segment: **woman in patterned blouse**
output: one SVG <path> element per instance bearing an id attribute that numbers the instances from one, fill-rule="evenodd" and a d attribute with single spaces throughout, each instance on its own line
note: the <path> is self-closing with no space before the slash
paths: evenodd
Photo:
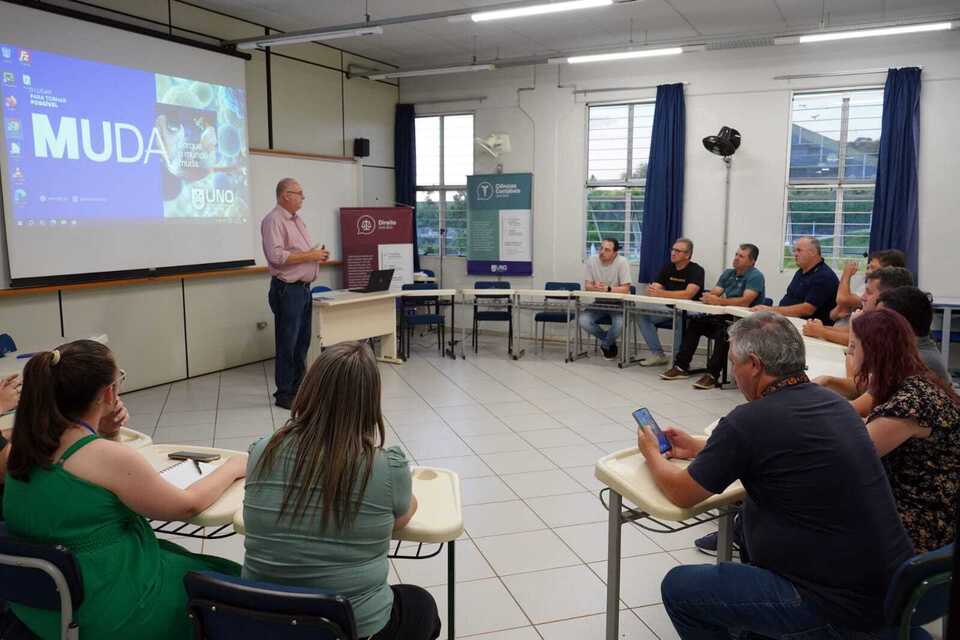
<path id="1" fill-rule="evenodd" d="M 901 519 L 919 554 L 950 544 L 955 538 L 955 512 L 960 484 L 960 396 L 923 364 L 918 353 L 914 333 L 906 320 L 893 310 L 880 308 L 853 319 L 850 347 L 851 363 L 858 387 L 867 389 L 874 399 L 874 405 L 866 419 L 868 432 L 884 462 Z"/>

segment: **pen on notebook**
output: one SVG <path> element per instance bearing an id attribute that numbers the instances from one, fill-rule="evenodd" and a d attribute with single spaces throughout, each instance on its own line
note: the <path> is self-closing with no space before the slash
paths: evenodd
<path id="1" fill-rule="evenodd" d="M 18 359 L 23 359 L 30 358 L 37 354 L 37 352 L 33 352 L 31 353 L 27 353 L 19 354 L 15 357 Z"/>
<path id="2" fill-rule="evenodd" d="M 195 466 L 198 473 L 202 474 L 203 472 L 199 461 L 193 458 L 193 462 Z"/>

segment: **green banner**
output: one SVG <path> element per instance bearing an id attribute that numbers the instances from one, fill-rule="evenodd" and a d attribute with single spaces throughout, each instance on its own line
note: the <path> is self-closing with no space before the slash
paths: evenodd
<path id="1" fill-rule="evenodd" d="M 532 173 L 516 173 L 468 176 L 467 246 L 468 274 L 529 275 L 532 269 Z"/>

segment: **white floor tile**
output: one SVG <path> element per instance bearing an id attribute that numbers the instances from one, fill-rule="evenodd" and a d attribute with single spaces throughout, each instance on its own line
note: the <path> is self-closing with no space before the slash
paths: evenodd
<path id="1" fill-rule="evenodd" d="M 425 458 L 418 461 L 423 466 L 427 466 L 448 469 L 457 473 L 461 479 L 489 476 L 496 475 L 494 471 L 479 457 L 474 455 L 467 456 L 430 458 Z"/>
<path id="2" fill-rule="evenodd" d="M 462 502 L 464 506 L 516 500 L 517 496 L 501 478 L 494 476 L 489 477 L 469 478 L 461 479 Z"/>
<path id="3" fill-rule="evenodd" d="M 448 549 L 445 545 L 438 555 L 428 559 L 396 559 L 392 561 L 400 580 L 405 583 L 426 587 L 447 584 Z M 467 539 L 457 541 L 454 546 L 456 555 L 455 568 L 455 581 L 458 583 L 494 577 L 495 573 L 478 549 L 473 541 Z"/>
<path id="4" fill-rule="evenodd" d="M 541 640 L 541 636 L 537 632 L 532 626 L 528 626 L 515 629 L 473 636 L 469 640 Z"/>
<path id="5" fill-rule="evenodd" d="M 527 626 L 530 622 L 498 578 L 459 583 L 455 591 L 456 635 L 460 637 Z M 441 637 L 445 638 L 447 633 L 447 586 L 436 586 L 428 589 L 436 601 L 442 625 Z"/>
<path id="6" fill-rule="evenodd" d="M 503 434 L 492 434 L 486 435 L 464 436 L 463 441 L 476 453 L 481 454 L 506 452 L 527 451 L 532 449 L 531 445 L 525 440 L 516 434 L 510 433 Z"/>
<path id="7" fill-rule="evenodd" d="M 445 438 L 431 438 L 403 439 L 403 443 L 416 459 L 429 458 L 463 456 L 474 453 L 458 436 L 452 436 Z"/>
<path id="8" fill-rule="evenodd" d="M 606 621 L 606 614 L 600 614 L 545 624 L 537 625 L 537 629 L 544 640 L 570 640 L 601 639 L 605 637 Z M 619 632 L 618 639 L 623 640 L 657 640 L 656 636 L 629 610 L 619 611 Z"/>
<path id="9" fill-rule="evenodd" d="M 166 410 L 160 416 L 158 427 L 180 427 L 190 425 L 213 425 L 216 421 L 216 409 L 209 410 L 185 411 L 172 411 Z"/>
<path id="10" fill-rule="evenodd" d="M 578 555 L 585 562 L 594 562 L 606 560 L 608 555 L 608 525 L 605 521 L 557 528 L 553 531 L 562 538 Z M 663 552 L 658 546 L 637 529 L 631 526 L 622 526 L 621 531 L 621 557 L 627 557 Z"/>
<path id="11" fill-rule="evenodd" d="M 570 549 L 552 530 L 542 530 L 495 536 L 474 538 L 475 543 L 496 572 L 500 576 L 582 564 L 580 559 Z"/>
<path id="12" fill-rule="evenodd" d="M 553 569 L 503 577 L 504 583 L 533 622 L 538 624 L 588 615 L 601 613 L 605 611 L 606 590 L 604 584 L 586 567 L 582 565 Z"/>
<path id="13" fill-rule="evenodd" d="M 632 608 L 661 603 L 660 585 L 664 577 L 669 570 L 678 564 L 668 553 L 661 553 L 625 558 L 621 560 L 621 572 L 620 599 Z M 607 561 L 589 564 L 594 573 L 605 582 L 607 575 Z"/>
<path id="14" fill-rule="evenodd" d="M 661 640 L 681 640 L 661 603 L 660 604 L 637 608 L 632 610 L 656 635 Z"/>
<path id="15" fill-rule="evenodd" d="M 490 412 L 499 417 L 538 414 L 543 412 L 529 401 L 521 400 L 512 402 L 489 402 L 485 405 Z"/>
<path id="16" fill-rule="evenodd" d="M 527 504 L 551 527 L 556 527 L 595 522 L 607 522 L 608 513 L 599 500 L 597 495 L 585 492 L 576 494 L 531 498 L 526 500 Z"/>
<path id="17" fill-rule="evenodd" d="M 504 424 L 501 420 L 493 417 L 489 418 L 453 420 L 447 421 L 451 429 L 462 437 L 481 435 L 502 434 L 506 434 L 513 433 L 511 429 Z"/>
<path id="18" fill-rule="evenodd" d="M 489 467 L 499 474 L 518 473 L 553 469 L 557 466 L 542 454 L 535 451 L 527 451 L 525 452 L 515 452 L 484 454 L 480 456 Z"/>
<path id="19" fill-rule="evenodd" d="M 606 486 L 595 477 L 595 464 L 590 465 L 565 468 L 565 472 L 576 480 L 589 491 L 596 493 Z"/>
<path id="20" fill-rule="evenodd" d="M 562 468 L 595 464 L 598 459 L 604 456 L 606 452 L 595 445 L 589 444 L 546 448 L 542 449 L 542 453 L 555 463 Z"/>
<path id="21" fill-rule="evenodd" d="M 564 472 L 558 469 L 502 475 L 501 479 L 520 497 L 525 499 L 536 497 L 577 493 L 582 493 L 583 487 Z"/>
<path id="22" fill-rule="evenodd" d="M 540 449 L 552 447 L 571 446 L 585 445 L 588 444 L 585 439 L 570 429 L 566 428 L 561 428 L 557 429 L 552 429 L 529 431 L 522 432 L 522 437 L 532 445 Z"/>
<path id="23" fill-rule="evenodd" d="M 562 426 L 556 419 L 549 415 L 541 413 L 542 414 L 519 415 L 504 417 L 502 419 L 505 424 L 515 431 L 520 432 L 527 431 L 540 430 L 552 428 L 558 428 Z"/>
<path id="24" fill-rule="evenodd" d="M 543 521 L 522 501 L 517 501 L 465 506 L 463 512 L 465 527 L 469 535 L 474 538 L 543 529 L 547 528 Z"/>

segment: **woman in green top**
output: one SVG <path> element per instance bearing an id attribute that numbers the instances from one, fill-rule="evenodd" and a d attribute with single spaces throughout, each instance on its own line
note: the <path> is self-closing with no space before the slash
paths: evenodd
<path id="1" fill-rule="evenodd" d="M 360 638 L 375 636 L 376 640 L 433 640 L 441 633 L 436 604 L 429 592 L 412 585 L 387 585 L 387 554 L 392 534 L 407 525 L 417 507 L 407 460 L 398 448 L 383 449 L 384 426 L 380 408 L 381 388 L 380 373 L 370 348 L 364 342 L 341 343 L 324 350 L 307 373 L 294 400 L 290 420 L 272 436 L 252 444 L 244 502 L 245 542 L 244 578 L 335 592 L 351 600 Z"/>
<path id="2" fill-rule="evenodd" d="M 118 406 L 118 389 L 123 377 L 108 348 L 91 340 L 80 340 L 34 356 L 26 365 L 8 460 L 4 506 L 7 528 L 12 535 L 41 542 L 63 544 L 76 555 L 81 571 L 86 599 L 75 613 L 83 638 L 134 638 L 144 640 L 191 637 L 192 631 L 186 612 L 186 597 L 181 578 L 187 571 L 212 569 L 237 575 L 240 567 L 223 559 L 192 554 L 177 545 L 157 540 L 143 517 L 161 520 L 185 520 L 209 507 L 235 480 L 245 475 L 246 456 L 231 457 L 213 473 L 182 491 L 165 481 L 139 453 L 127 446 L 98 437 L 95 427 Z M 16 616 L 41 638 L 59 638 L 59 613 L 12 605 Z"/>

